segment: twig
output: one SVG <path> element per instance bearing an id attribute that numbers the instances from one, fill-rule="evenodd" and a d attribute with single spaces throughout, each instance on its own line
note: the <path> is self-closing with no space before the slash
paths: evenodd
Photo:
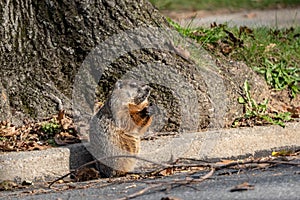
<path id="1" fill-rule="evenodd" d="M 183 160 L 194 161 L 206 163 L 214 163 L 206 160 L 201 159 L 191 158 L 180 157 L 176 160 Z"/>
<path id="2" fill-rule="evenodd" d="M 139 191 L 134 193 L 122 198 L 118 199 L 119 200 L 125 200 L 134 198 L 142 195 L 146 192 L 152 189 L 160 188 L 161 187 L 165 185 L 164 183 L 158 183 L 160 184 L 155 184 L 151 186 L 145 188 Z"/>
<path id="3" fill-rule="evenodd" d="M 216 169 L 212 168 L 211 171 L 202 177 L 198 179 L 193 179 L 193 178 L 186 180 L 177 180 L 165 182 L 165 181 L 157 183 L 155 183 L 151 186 L 144 188 L 143 189 L 131 194 L 126 196 L 127 197 L 120 198 L 117 200 L 125 200 L 135 198 L 144 194 L 149 191 L 153 189 L 157 190 L 162 191 L 166 190 L 168 187 L 174 187 L 174 185 L 178 185 L 180 186 L 187 185 L 193 183 L 199 183 L 209 178 L 214 174 L 215 170 Z"/>
<path id="4" fill-rule="evenodd" d="M 120 158 L 133 158 L 147 162 L 160 166 L 165 167 L 171 167 L 171 165 L 163 164 L 153 161 L 137 156 L 131 155 L 117 155 L 115 156 L 108 156 L 100 158 L 96 160 L 91 161 L 80 166 L 74 170 L 69 173 L 58 178 L 50 183 L 48 187 L 51 188 L 52 185 L 56 182 L 63 179 L 68 176 L 72 174 L 76 174 L 77 171 L 81 169 L 88 166 L 96 163 L 99 162 L 109 159 Z"/>
<path id="5" fill-rule="evenodd" d="M 291 162 L 287 161 L 278 161 L 274 160 L 273 161 L 259 162 L 257 164 L 265 163 L 274 164 L 291 165 L 294 166 L 300 166 L 300 163 Z"/>
<path id="6" fill-rule="evenodd" d="M 227 168 L 244 165 L 251 164 L 273 164 L 277 165 L 279 164 L 296 166 L 300 166 L 300 163 L 291 162 L 287 161 L 271 160 L 260 161 L 262 160 L 237 161 L 232 162 L 223 165 L 212 163 L 201 161 L 201 163 L 194 163 L 190 164 L 186 163 L 180 164 L 164 164 L 149 160 L 138 156 L 130 155 L 120 155 L 114 156 L 103 157 L 99 159 L 86 163 L 77 168 L 73 171 L 57 179 L 49 184 L 49 188 L 56 182 L 72 174 L 75 174 L 79 170 L 92 164 L 103 161 L 108 159 L 121 158 L 133 158 L 154 164 L 155 165 L 160 166 L 160 168 L 146 173 L 146 174 L 150 174 L 154 175 L 164 170 L 169 168 L 196 167 L 207 167 L 212 169 L 211 174 L 209 173 L 205 176 L 199 179 L 181 180 L 174 181 L 171 183 L 159 182 L 161 183 L 154 183 L 154 185 L 146 188 L 138 192 L 126 197 L 127 198 L 131 198 L 142 195 L 144 193 L 152 189 L 159 188 L 163 186 L 174 186 L 174 184 L 187 184 L 197 182 L 201 182 L 211 176 L 216 171 Z"/>
<path id="7" fill-rule="evenodd" d="M 147 174 L 155 175 L 162 171 L 167 169 L 170 168 L 184 168 L 199 167 L 203 167 L 214 168 L 217 170 L 238 166 L 240 169 L 242 165 L 255 164 L 279 164 L 296 166 L 300 166 L 300 163 L 297 163 L 285 161 L 271 160 L 273 161 L 268 160 L 264 161 L 256 160 L 251 160 L 247 161 L 237 161 L 231 162 L 227 164 L 223 164 L 223 165 L 201 161 L 201 163 L 189 163 L 173 164 L 165 165 L 160 168 L 149 171 L 143 174 L 149 175 Z M 179 160 L 175 161 L 178 162 L 178 161 Z"/>
<path id="8" fill-rule="evenodd" d="M 51 186 L 58 181 L 63 179 L 68 176 L 75 173 L 75 171 L 71 171 L 71 172 L 64 175 L 58 178 L 51 182 L 48 186 L 49 189 L 51 189 Z"/>
<path id="9" fill-rule="evenodd" d="M 280 164 L 298 166 L 300 165 L 300 163 L 288 162 L 287 161 L 269 160 L 264 161 L 258 160 L 252 160 L 248 161 L 237 161 L 222 165 L 213 163 L 201 162 L 203 163 L 183 164 L 178 164 L 168 165 L 164 168 L 160 168 L 160 171 L 161 171 L 171 167 L 173 168 L 188 167 L 209 167 L 212 169 L 209 173 L 202 177 L 198 179 L 191 178 L 187 180 L 175 180 L 171 181 L 149 182 L 143 182 L 149 184 L 154 184 L 138 191 L 125 197 L 118 199 L 121 200 L 125 200 L 135 198 L 144 194 L 147 192 L 152 190 L 157 191 L 164 191 L 168 189 L 169 188 L 173 189 L 172 188 L 180 186 L 185 186 L 194 183 L 199 183 L 211 177 L 214 173 L 216 171 L 226 168 L 237 166 L 241 167 L 241 165 L 254 164 Z M 159 170 L 156 170 L 156 173 L 159 172 Z"/>
<path id="10" fill-rule="evenodd" d="M 141 139 L 142 140 L 152 140 L 160 138 L 158 137 L 169 136 L 177 136 L 180 134 L 177 132 L 155 132 L 155 133 L 143 136 Z"/>

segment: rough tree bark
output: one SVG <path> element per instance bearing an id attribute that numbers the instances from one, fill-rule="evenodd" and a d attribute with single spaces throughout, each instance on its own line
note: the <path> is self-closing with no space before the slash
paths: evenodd
<path id="1" fill-rule="evenodd" d="M 0 103 L 0 120 L 8 119 L 17 124 L 22 124 L 24 120 L 33 120 L 42 118 L 57 112 L 57 105 L 61 100 L 66 110 L 71 112 L 72 106 L 72 94 L 76 74 L 84 64 L 90 52 L 93 52 L 95 47 L 117 34 L 133 30 L 145 30 L 145 41 L 152 34 L 154 38 L 164 42 L 165 49 L 145 48 L 132 51 L 121 55 L 106 66 L 102 68 L 102 74 L 97 91 L 97 100 L 104 101 L 116 80 L 135 70 L 137 66 L 148 66 L 138 73 L 145 76 L 140 79 L 146 79 L 153 88 L 151 100 L 160 107 L 165 116 L 156 121 L 162 131 L 193 131 L 231 124 L 234 118 L 242 113 L 242 107 L 235 101 L 241 92 L 240 88 L 247 78 L 252 86 L 253 98 L 261 100 L 264 90 L 268 88 L 261 79 L 247 67 L 238 63 L 217 62 L 197 46 L 187 51 L 181 48 L 167 31 L 161 34 L 161 30 L 172 30 L 163 16 L 148 2 L 144 0 L 61 0 L 57 1 L 47 0 L 5 0 L 0 2 L 0 71 L 1 75 L 0 88 L 1 92 Z M 157 77 L 158 71 L 171 72 L 178 75 L 165 80 L 171 82 L 166 85 L 159 82 L 169 75 L 161 73 L 161 77 Z M 95 59 L 93 65 L 104 63 L 102 56 L 99 60 Z M 132 39 L 130 45 L 139 45 L 139 40 Z M 194 55 L 192 50 L 198 48 L 199 55 Z M 192 109 L 197 112 L 195 116 L 189 111 L 184 109 Z M 93 101 L 92 97 L 86 96 L 84 101 Z M 179 97 L 184 97 L 186 93 L 188 100 L 181 101 Z M 196 96 L 191 96 L 190 91 L 195 92 Z M 110 55 L 116 53 L 111 48 Z M 174 88 L 180 88 L 184 88 L 174 92 Z M 185 46 L 195 45 L 189 42 Z M 155 67 L 148 63 L 155 63 Z M 114 46 L 113 42 L 108 45 Z M 95 88 L 87 89 L 91 91 Z M 156 27 L 160 29 L 151 29 Z M 179 96 L 176 92 L 180 92 Z"/>

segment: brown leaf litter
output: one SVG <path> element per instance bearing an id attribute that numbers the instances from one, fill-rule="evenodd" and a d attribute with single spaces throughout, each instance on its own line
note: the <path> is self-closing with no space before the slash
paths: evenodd
<path id="1" fill-rule="evenodd" d="M 57 114 L 47 119 L 33 123 L 28 123 L 23 126 L 17 127 L 7 121 L 0 122 L 0 152 L 15 151 L 24 151 L 41 150 L 55 146 L 61 146 L 69 144 L 77 143 L 81 142 L 80 138 L 77 131 L 72 119 L 66 116 L 65 115 L 63 110 Z"/>

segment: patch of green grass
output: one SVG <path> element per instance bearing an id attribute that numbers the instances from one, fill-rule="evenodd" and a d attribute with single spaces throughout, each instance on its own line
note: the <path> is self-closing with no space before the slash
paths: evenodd
<path id="1" fill-rule="evenodd" d="M 255 123 L 259 122 L 263 124 L 263 123 L 267 122 L 275 125 L 279 125 L 283 127 L 285 126 L 285 122 L 290 120 L 291 118 L 291 113 L 287 112 L 281 113 L 275 113 L 271 114 L 268 112 L 268 108 L 267 106 L 268 102 L 267 98 L 263 103 L 258 103 L 251 97 L 250 90 L 250 86 L 246 79 L 244 86 L 244 96 L 239 98 L 238 101 L 241 104 L 243 104 L 245 108 L 245 112 L 244 116 L 235 120 L 233 125 L 234 127 L 238 126 L 243 122 L 248 120 L 255 121 Z"/>
<path id="2" fill-rule="evenodd" d="M 193 28 L 187 27 L 185 28 L 170 20 L 170 23 L 182 34 L 187 37 L 194 39 L 202 45 L 208 51 L 217 56 L 224 56 L 231 60 L 242 61 L 259 73 L 263 74 L 268 84 L 276 90 L 289 89 L 293 97 L 300 92 L 300 27 L 285 29 L 274 29 L 263 27 L 252 29 L 245 27 L 229 27 L 225 24 L 218 25 L 216 24 L 212 24 L 211 28 Z"/>
<path id="3" fill-rule="evenodd" d="M 201 0 L 150 0 L 151 3 L 161 10 L 208 10 L 208 11 L 225 8 L 230 10 L 243 9 L 255 9 L 270 8 L 274 8 L 278 6 L 278 5 L 283 6 L 289 6 L 300 5 L 300 1 L 298 0 L 209 0 L 205 1 Z"/>
<path id="4" fill-rule="evenodd" d="M 52 147 L 58 146 L 53 138 L 49 139 L 48 138 L 47 143 L 52 146 L 54 146 Z"/>
<path id="5" fill-rule="evenodd" d="M 233 48 L 233 51 L 227 55 L 233 59 L 241 60 L 245 62 L 256 71 L 264 75 L 267 82 L 273 89 L 279 90 L 287 88 L 290 89 L 292 95 L 294 96 L 300 92 L 300 69 L 299 65 L 300 61 L 300 27 L 295 28 L 278 30 L 278 29 L 273 30 L 269 28 L 257 28 L 251 31 L 251 35 L 239 32 L 239 38 L 243 43 L 242 48 Z M 238 33 L 234 34 L 238 35 Z"/>
<path id="6" fill-rule="evenodd" d="M 300 81 L 300 75 L 299 77 L 300 68 L 295 65 L 293 68 L 293 66 L 287 67 L 288 64 L 286 60 L 283 59 L 276 63 L 271 61 L 266 58 L 264 62 L 262 63 L 263 67 L 255 67 L 256 71 L 264 75 L 268 84 L 269 84 L 274 88 L 278 90 L 284 89 L 288 87 L 290 88 L 292 96 L 295 97 L 297 93 L 300 93 L 300 89 L 299 85 Z"/>
<path id="7" fill-rule="evenodd" d="M 52 136 L 53 136 L 57 133 L 60 132 L 61 128 L 61 125 L 57 122 L 55 120 L 51 120 L 51 122 L 44 123 L 41 127 L 41 131 L 46 134 L 47 137 Z"/>
<path id="8" fill-rule="evenodd" d="M 173 21 L 169 18 L 167 18 L 168 22 L 180 33 L 184 36 L 187 37 L 194 39 L 199 43 L 203 44 L 202 45 L 211 43 L 215 43 L 222 38 L 226 37 L 226 33 L 223 31 L 223 27 L 222 26 L 218 26 L 214 28 L 209 29 L 205 28 L 191 28 L 189 24 L 187 27 L 182 27 L 177 23 Z"/>

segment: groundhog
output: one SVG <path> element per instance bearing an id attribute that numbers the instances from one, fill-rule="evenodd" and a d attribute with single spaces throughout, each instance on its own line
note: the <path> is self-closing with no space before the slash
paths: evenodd
<path id="1" fill-rule="evenodd" d="M 142 82 L 134 80 L 119 80 L 115 85 L 115 87 L 111 95 L 103 106 L 96 114 L 91 121 L 90 128 L 90 151 L 97 161 L 97 167 L 102 177 L 109 177 L 122 175 L 134 169 L 136 162 L 136 158 L 110 158 L 104 160 L 100 158 L 121 155 L 138 155 L 140 150 L 140 137 L 146 132 L 147 128 L 151 125 L 153 112 L 153 106 L 149 103 L 148 98 L 150 94 L 150 87 Z"/>

